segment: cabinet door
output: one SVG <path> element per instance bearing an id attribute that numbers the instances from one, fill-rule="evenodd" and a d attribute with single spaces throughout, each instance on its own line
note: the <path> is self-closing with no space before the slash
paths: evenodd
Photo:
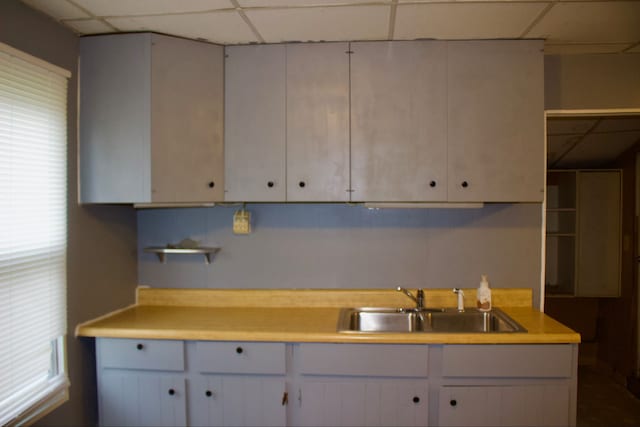
<path id="1" fill-rule="evenodd" d="M 443 426 L 561 426 L 569 425 L 569 402 L 570 392 L 567 385 L 514 385 L 512 386 L 444 386 L 440 389 L 439 398 L 439 406 L 438 425 Z"/>
<path id="2" fill-rule="evenodd" d="M 190 390 L 191 424 L 202 426 L 286 426 L 286 386 L 284 378 L 280 377 L 240 376 L 209 376 L 201 375 L 193 381 Z"/>
<path id="3" fill-rule="evenodd" d="M 351 161 L 351 201 L 445 201 L 447 197 L 447 105 L 447 53 L 446 42 L 420 41 L 401 41 L 397 42 L 364 42 L 351 44 Z"/>
<path id="4" fill-rule="evenodd" d="M 261 45 L 226 47 L 225 74 L 225 201 L 285 201 L 286 196 L 285 167 L 285 127 L 286 119 L 285 94 L 286 62 L 284 45 Z"/>
<path id="5" fill-rule="evenodd" d="M 349 63 L 347 43 L 321 43 L 286 45 L 287 66 L 286 77 L 287 121 L 287 201 L 349 201 Z"/>
<path id="6" fill-rule="evenodd" d="M 151 64 L 151 36 L 147 34 L 127 34 L 81 38 L 80 43 L 80 114 L 79 137 L 80 201 L 84 203 L 115 203 L 150 202 L 150 104 L 151 88 L 149 72 Z"/>
<path id="7" fill-rule="evenodd" d="M 178 376 L 148 375 L 134 372 L 117 372 L 105 370 L 99 379 L 99 413 L 101 426 L 173 426 L 186 425 L 186 406 L 185 381 L 183 377 Z"/>
<path id="8" fill-rule="evenodd" d="M 616 297 L 620 295 L 621 219 L 621 182 L 620 171 L 586 171 L 578 173 L 578 217 L 579 221 L 578 256 L 578 275 L 576 295 L 583 297 Z"/>
<path id="9" fill-rule="evenodd" d="M 471 202 L 542 202 L 544 192 L 544 141 L 543 66 L 542 41 L 459 41 L 448 43 L 448 201 Z"/>
<path id="10" fill-rule="evenodd" d="M 333 378 L 324 380 L 320 379 L 304 380 L 299 390 L 298 403 L 300 410 L 298 424 L 306 426 L 426 426 L 428 422 L 428 389 L 426 381 L 417 381 L 388 379 L 346 380 Z"/>
<path id="11" fill-rule="evenodd" d="M 220 46 L 154 34 L 152 38 L 152 64 L 151 75 L 152 95 L 151 112 L 152 116 L 151 139 L 151 198 L 153 202 L 183 202 L 218 201 L 223 199 L 224 180 L 223 149 L 223 48 Z"/>

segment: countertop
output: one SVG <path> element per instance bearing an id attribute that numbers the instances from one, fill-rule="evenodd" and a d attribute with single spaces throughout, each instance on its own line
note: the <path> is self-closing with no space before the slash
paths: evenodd
<path id="1" fill-rule="evenodd" d="M 531 307 L 531 289 L 493 289 L 493 305 L 500 308 L 529 331 L 525 333 L 369 333 L 337 332 L 337 322 L 341 307 L 411 307 L 411 300 L 392 290 L 192 290 L 139 288 L 136 304 L 79 325 L 76 329 L 76 336 L 151 339 L 296 342 L 351 342 L 450 344 L 580 343 L 580 335 L 546 315 Z M 456 297 L 449 289 L 424 290 L 428 307 L 455 307 Z M 465 293 L 465 305 L 470 306 L 475 302 L 475 289 L 467 289 Z"/>

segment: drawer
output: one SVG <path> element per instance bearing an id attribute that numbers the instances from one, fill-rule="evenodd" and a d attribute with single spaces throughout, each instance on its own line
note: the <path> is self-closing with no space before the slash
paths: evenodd
<path id="1" fill-rule="evenodd" d="M 559 378 L 572 376 L 573 345 L 445 345 L 443 349 L 443 377 L 538 377 Z"/>
<path id="2" fill-rule="evenodd" d="M 215 342 L 197 341 L 195 349 L 195 367 L 200 372 L 220 373 L 265 374 L 286 374 L 286 355 L 284 343 L 227 342 Z"/>
<path id="3" fill-rule="evenodd" d="M 184 345 L 183 341 L 177 341 L 134 339 L 124 339 L 98 338 L 97 343 L 101 367 L 106 368 L 139 369 L 150 370 L 183 371 L 185 367 L 184 358 Z"/>
<path id="4" fill-rule="evenodd" d="M 424 345 L 359 344 L 299 344 L 295 357 L 299 358 L 301 373 L 309 375 L 337 375 L 370 376 L 415 377 L 426 377 L 428 373 L 428 346 Z"/>

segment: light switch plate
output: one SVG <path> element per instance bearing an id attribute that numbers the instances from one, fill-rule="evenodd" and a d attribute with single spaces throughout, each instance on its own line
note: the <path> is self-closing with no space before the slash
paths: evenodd
<path id="1" fill-rule="evenodd" d="M 233 219 L 233 234 L 250 234 L 251 230 L 250 216 L 250 212 L 243 209 L 235 212 Z"/>

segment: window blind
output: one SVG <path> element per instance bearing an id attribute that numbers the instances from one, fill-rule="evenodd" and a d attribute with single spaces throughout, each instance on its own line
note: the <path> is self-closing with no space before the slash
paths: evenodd
<path id="1" fill-rule="evenodd" d="M 60 355 L 63 348 L 62 339 L 66 332 L 67 148 L 67 76 L 38 59 L 31 60 L 26 54 L 18 54 L 10 47 L 0 44 L 0 426 L 34 413 L 62 391 L 66 393 L 67 381 Z"/>

